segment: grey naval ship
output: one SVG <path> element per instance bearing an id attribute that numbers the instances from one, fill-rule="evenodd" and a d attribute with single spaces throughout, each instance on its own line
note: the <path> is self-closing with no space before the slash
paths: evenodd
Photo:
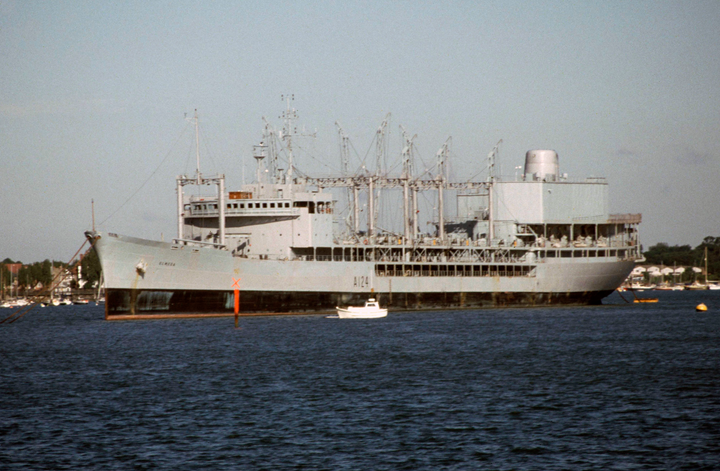
<path id="1" fill-rule="evenodd" d="M 278 130 L 265 120 L 261 144 L 253 148 L 257 166 L 255 181 L 236 191 L 226 191 L 224 175 L 203 176 L 198 155 L 196 174 L 177 176 L 177 238 L 169 242 L 147 240 L 109 232 L 86 232 L 100 259 L 105 281 L 106 318 L 173 314 L 232 313 L 239 293 L 239 312 L 248 314 L 334 311 L 335 306 L 360 305 L 371 296 L 391 310 L 417 310 L 598 304 L 624 281 L 642 255 L 638 235 L 641 214 L 609 214 L 608 184 L 604 178 L 571 179 L 560 172 L 558 154 L 551 150 L 528 150 L 523 169 L 511 178 L 494 175 L 498 146 L 478 165 L 484 178 L 453 182 L 447 175 L 450 139 L 437 152 L 431 171 L 415 172 L 413 139 L 401 128 L 403 147 L 394 175 L 382 167 L 387 153 L 389 115 L 378 128 L 366 160 L 376 161 L 374 172 L 363 165 L 359 171 L 349 172 L 349 139 L 339 124 L 341 170 L 337 176 L 317 178 L 302 174 L 294 165 L 297 113 L 288 103 Z M 187 185 L 211 185 L 218 189 L 205 196 L 185 195 Z M 431 202 L 430 214 L 420 215 L 419 194 Z M 383 203 L 398 215 L 389 219 L 379 214 Z M 419 232 L 419 217 L 430 219 L 428 232 Z"/>

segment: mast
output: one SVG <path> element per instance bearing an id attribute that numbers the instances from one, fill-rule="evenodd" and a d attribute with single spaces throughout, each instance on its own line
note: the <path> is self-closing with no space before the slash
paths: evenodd
<path id="1" fill-rule="evenodd" d="M 368 239 L 372 241 L 374 236 L 374 181 L 375 177 L 371 176 L 369 181 L 368 202 L 368 231 L 367 233 Z"/>
<path id="2" fill-rule="evenodd" d="M 418 212 L 419 214 L 418 205 L 418 197 L 417 199 L 418 192 L 417 188 L 412 188 L 412 206 L 413 210 L 412 219 L 412 236 L 413 240 L 416 240 L 418 236 Z"/>
<path id="3" fill-rule="evenodd" d="M 195 109 L 194 118 L 195 131 L 196 141 L 196 159 L 197 185 L 201 185 L 202 179 L 200 169 L 199 141 L 199 121 L 197 109 Z"/>
<path id="4" fill-rule="evenodd" d="M 349 178 L 349 138 L 337 120 L 335 123 L 337 127 L 340 140 L 341 162 L 342 177 Z M 352 228 L 356 237 L 359 229 L 358 210 L 358 190 L 356 185 L 353 185 L 352 190 L 349 186 L 346 190 L 346 196 L 348 203 L 349 211 L 352 216 Z"/>
<path id="5" fill-rule="evenodd" d="M 337 127 L 341 143 L 341 169 L 343 177 L 347 177 L 349 173 L 349 138 L 343 129 L 338 121 L 334 122 Z"/>
<path id="6" fill-rule="evenodd" d="M 353 209 L 354 213 L 353 220 L 353 226 L 355 238 L 359 232 L 359 204 L 358 197 L 359 189 L 356 183 L 353 186 Z"/>
<path id="7" fill-rule="evenodd" d="M 265 146 L 262 140 L 259 145 L 253 146 L 253 156 L 256 160 L 256 179 L 258 184 L 259 184 L 265 181 L 263 169 L 263 163 L 266 156 L 265 151 L 267 146 Z"/>
<path id="8" fill-rule="evenodd" d="M 218 193 L 219 227 L 218 230 L 219 244 L 223 246 L 225 245 L 225 209 L 226 207 L 224 194 L 225 192 L 225 182 L 224 175 L 222 175 L 217 179 Z"/>
<path id="9" fill-rule="evenodd" d="M 368 227 L 368 235 L 371 240 L 374 240 L 375 232 L 375 228 L 377 217 L 377 208 L 376 199 L 380 200 L 381 190 L 378 191 L 377 199 L 374 192 L 375 181 L 381 177 L 383 170 L 383 157 L 385 156 L 386 140 L 386 134 L 388 127 L 391 114 L 388 113 L 376 132 L 376 156 L 375 175 L 371 177 L 370 181 L 369 202 Z"/>
<path id="10" fill-rule="evenodd" d="M 186 175 L 179 175 L 176 179 L 177 205 L 177 219 L 178 239 L 183 240 L 184 216 L 184 202 L 183 185 L 210 185 L 215 184 L 218 188 L 218 236 L 220 245 L 224 245 L 225 237 L 225 188 L 224 184 L 225 176 L 221 174 L 207 178 L 203 177 L 200 170 L 199 139 L 199 118 L 197 108 L 192 119 L 194 123 L 195 131 L 196 165 L 196 174 L 193 178 Z"/>
<path id="11" fill-rule="evenodd" d="M 177 239 L 183 239 L 184 214 L 183 207 L 183 176 L 178 176 L 176 180 L 177 190 Z"/>
<path id="12" fill-rule="evenodd" d="M 410 239 L 410 217 L 409 213 L 410 209 L 409 200 L 409 187 L 410 179 L 412 176 L 412 159 L 411 161 L 413 140 L 417 136 L 415 134 L 411 139 L 404 128 L 400 126 L 402 132 L 405 140 L 405 145 L 402 152 L 403 170 L 403 182 L 404 232 L 404 243 L 407 244 Z"/>
<path id="13" fill-rule="evenodd" d="M 499 149 L 499 145 L 503 142 L 501 138 L 488 155 L 488 230 L 489 244 L 491 245 L 494 238 L 494 185 L 495 177 L 494 173 L 495 161 Z"/>
<path id="14" fill-rule="evenodd" d="M 292 137 L 295 132 L 293 122 L 297 117 L 297 113 L 295 109 L 290 107 L 290 101 L 294 99 L 294 94 L 283 97 L 287 104 L 285 112 L 283 112 L 284 126 L 281 137 L 286 142 L 286 146 L 288 157 L 287 182 L 292 185 L 293 171 L 293 159 L 294 161 L 292 146 Z"/>
<path id="15" fill-rule="evenodd" d="M 446 161 L 449 154 L 449 147 L 452 138 L 448 137 L 444 144 L 437 153 L 437 158 L 438 160 L 437 165 L 438 173 L 436 178 L 438 182 L 438 210 L 439 232 L 439 237 L 443 243 L 445 238 L 444 217 L 444 195 L 445 169 Z"/>

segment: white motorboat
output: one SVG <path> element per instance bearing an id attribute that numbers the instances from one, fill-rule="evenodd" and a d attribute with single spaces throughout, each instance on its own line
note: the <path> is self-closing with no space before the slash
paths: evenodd
<path id="1" fill-rule="evenodd" d="M 628 286 L 626 286 L 626 290 L 633 291 L 638 291 L 651 290 L 656 288 L 656 284 L 654 284 L 633 283 Z"/>
<path id="2" fill-rule="evenodd" d="M 5 308 L 25 307 L 26 306 L 32 303 L 25 298 L 15 298 L 17 299 L 10 300 L 3 303 L 0 307 Z"/>
<path id="3" fill-rule="evenodd" d="M 655 290 L 666 291 L 681 291 L 685 289 L 684 285 L 680 285 L 674 284 L 676 285 L 665 284 L 667 285 L 658 285 L 655 289 Z"/>
<path id="4" fill-rule="evenodd" d="M 351 306 L 344 308 L 336 307 L 339 318 L 379 318 L 387 316 L 387 309 L 380 308 L 379 304 L 374 298 L 370 298 L 363 307 L 355 307 Z"/>

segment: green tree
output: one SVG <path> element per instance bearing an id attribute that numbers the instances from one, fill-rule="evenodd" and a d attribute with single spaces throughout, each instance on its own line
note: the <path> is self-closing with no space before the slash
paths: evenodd
<path id="1" fill-rule="evenodd" d="M 87 282 L 86 287 L 94 286 L 98 282 L 100 278 L 101 266 L 96 251 L 92 249 L 90 249 L 83 258 L 81 264 L 82 277 Z"/>
<path id="2" fill-rule="evenodd" d="M 22 293 L 23 295 L 27 293 L 29 286 L 32 286 L 31 273 L 31 267 L 26 265 L 22 265 L 18 272 L 17 278 L 17 282 L 18 291 Z"/>
<path id="3" fill-rule="evenodd" d="M 694 258 L 693 250 L 690 245 L 676 246 L 670 246 L 666 243 L 659 243 L 653 246 L 652 246 L 643 254 L 649 264 L 661 264 L 671 266 L 675 264 L 679 266 L 685 266 L 692 265 Z"/>
<path id="4" fill-rule="evenodd" d="M 5 287 L 9 286 L 11 278 L 10 272 L 6 264 L 5 260 L 0 266 L 0 273 L 1 271 L 0 280 L 1 280 L 0 287 L 0 296 L 5 296 Z M 8 260 L 10 259 L 5 259 Z"/>
<path id="5" fill-rule="evenodd" d="M 44 286 L 49 287 L 52 280 L 51 262 L 47 259 L 42 262 L 41 266 L 40 275 L 40 280 Z"/>
<path id="6" fill-rule="evenodd" d="M 720 276 L 720 237 L 714 237 L 710 236 L 705 238 L 701 244 L 694 250 L 698 261 L 696 265 L 704 268 L 705 260 L 705 250 L 707 247 L 707 265 L 709 278 L 717 280 Z"/>
<path id="7" fill-rule="evenodd" d="M 670 246 L 666 243 L 659 243 L 650 247 L 644 254 L 648 264 L 671 266 L 700 267 L 704 268 L 705 264 L 705 249 L 707 246 L 708 266 L 708 278 L 717 280 L 720 276 L 720 237 L 715 237 L 709 236 L 704 238 L 702 243 L 693 249 L 690 245 L 674 246 Z M 693 270 L 686 270 L 682 277 L 682 281 L 690 281 L 695 277 Z"/>

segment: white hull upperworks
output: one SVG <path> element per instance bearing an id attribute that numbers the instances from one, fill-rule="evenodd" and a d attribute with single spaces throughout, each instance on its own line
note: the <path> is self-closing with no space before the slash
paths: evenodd
<path id="1" fill-rule="evenodd" d="M 631 250 L 598 250 L 588 257 L 587 249 L 571 249 L 579 256 L 559 257 L 560 249 L 537 250 L 534 256 L 510 263 L 476 260 L 445 262 L 408 262 L 379 260 L 370 246 L 338 261 L 302 260 L 280 260 L 236 257 L 226 250 L 189 244 L 158 242 L 109 233 L 87 232 L 88 236 L 98 254 L 105 278 L 106 298 L 106 315 L 186 313 L 232 313 L 234 308 L 234 289 L 240 289 L 240 313 L 330 312 L 338 305 L 360 304 L 371 294 L 383 305 L 394 310 L 538 306 L 561 304 L 597 304 L 624 281 L 634 266 Z"/>

